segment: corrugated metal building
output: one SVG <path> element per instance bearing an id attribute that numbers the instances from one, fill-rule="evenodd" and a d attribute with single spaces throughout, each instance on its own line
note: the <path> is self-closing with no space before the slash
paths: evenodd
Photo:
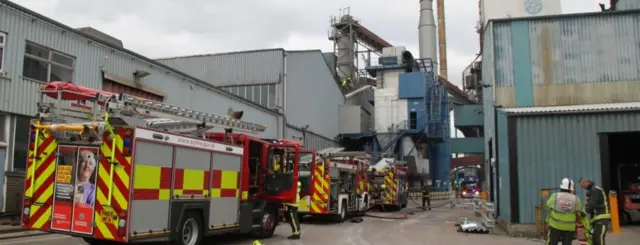
<path id="1" fill-rule="evenodd" d="M 640 94 L 636 93 L 640 88 L 640 48 L 636 41 L 640 39 L 638 10 L 630 10 L 531 18 L 496 20 L 490 22 L 484 33 L 484 41 L 483 58 L 491 62 L 484 62 L 488 69 L 483 69 L 483 75 L 492 79 L 497 104 L 506 107 L 523 107 L 607 103 L 615 103 L 640 100 Z"/>
<path id="2" fill-rule="evenodd" d="M 176 105 L 219 115 L 225 115 L 229 108 L 245 111 L 245 120 L 269 125 L 268 131 L 260 136 L 267 137 L 279 137 L 279 114 L 248 100 L 215 87 L 199 79 L 123 48 L 117 39 L 105 35 L 95 36 L 90 34 L 99 32 L 89 29 L 76 30 L 10 2 L 2 0 L 0 4 L 0 162 L 4 167 L 0 169 L 0 183 L 6 183 L 0 197 L 1 211 L 11 211 L 21 199 L 24 166 L 26 162 L 27 139 L 29 127 L 28 118 L 36 113 L 36 103 L 39 97 L 38 92 L 40 85 L 53 80 L 72 81 L 80 85 L 117 92 L 126 92 Z M 149 75 L 134 83 L 133 73 L 137 71 L 146 71 Z"/>
<path id="3" fill-rule="evenodd" d="M 320 149 L 337 146 L 335 138 L 338 134 L 338 106 L 344 104 L 344 97 L 336 82 L 331 69 L 326 58 L 320 50 L 288 51 L 281 49 L 270 49 L 240 52 L 180 57 L 157 59 L 161 63 L 171 66 L 208 82 L 213 85 L 257 103 L 267 108 L 285 112 L 284 138 L 292 138 L 305 141 L 305 148 Z M 226 64 L 221 66 L 217 64 Z"/>
<path id="4" fill-rule="evenodd" d="M 484 33 L 483 42 L 482 80 L 484 97 L 483 112 L 485 119 L 485 159 L 487 163 L 494 163 L 490 169 L 492 191 L 497 194 L 492 198 L 498 205 L 499 216 L 507 223 L 535 224 L 535 206 L 540 203 L 540 188 L 556 188 L 563 177 L 578 178 L 586 175 L 604 186 L 608 185 L 604 179 L 610 170 L 601 158 L 601 135 L 614 132 L 640 131 L 640 105 L 632 102 L 640 101 L 640 95 L 634 92 L 640 90 L 640 40 L 638 10 L 620 11 L 497 20 L 490 21 Z"/>

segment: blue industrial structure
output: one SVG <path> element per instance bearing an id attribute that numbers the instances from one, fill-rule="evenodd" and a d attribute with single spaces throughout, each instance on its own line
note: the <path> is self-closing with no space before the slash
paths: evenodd
<path id="1" fill-rule="evenodd" d="M 436 79 L 435 66 L 431 59 L 414 59 L 409 52 L 405 50 L 401 63 L 387 57 L 380 57 L 379 65 L 366 67 L 367 72 L 374 77 L 378 76 L 381 72 L 393 70 L 404 70 L 405 73 L 398 73 L 398 98 L 407 100 L 407 120 L 398 125 L 391 131 L 383 133 L 372 130 L 358 135 L 342 135 L 342 138 L 358 139 L 366 145 L 365 150 L 371 153 L 375 161 L 381 159 L 384 152 L 391 151 L 395 159 L 402 160 L 414 151 L 426 152 L 429 157 L 429 172 L 434 183 L 441 183 L 448 186 L 449 180 L 451 156 L 450 152 L 449 129 L 449 105 L 447 89 Z M 412 139 L 414 145 L 409 151 L 403 150 L 402 139 L 408 136 Z"/>

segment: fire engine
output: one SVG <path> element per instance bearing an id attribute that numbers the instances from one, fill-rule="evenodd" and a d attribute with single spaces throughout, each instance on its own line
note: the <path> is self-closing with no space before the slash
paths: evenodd
<path id="1" fill-rule="evenodd" d="M 391 164 L 379 170 L 372 169 L 370 173 L 370 180 L 373 187 L 372 190 L 372 197 L 374 201 L 374 205 L 382 207 L 384 209 L 398 210 L 404 208 L 408 205 L 408 191 L 407 187 L 408 179 L 408 171 L 407 167 L 392 162 Z M 383 183 L 387 188 L 382 188 Z"/>
<path id="2" fill-rule="evenodd" d="M 25 228 L 80 237 L 92 244 L 116 242 L 172 241 L 176 244 L 199 244 L 204 236 L 225 233 L 252 233 L 269 238 L 274 232 L 281 203 L 295 200 L 298 175 L 298 161 L 293 161 L 277 174 L 263 171 L 273 164 L 270 160 L 278 157 L 298 159 L 299 149 L 298 145 L 274 144 L 245 135 L 232 132 L 258 133 L 266 131 L 266 126 L 238 120 L 239 118 L 221 116 L 195 111 L 123 94 L 117 94 L 87 88 L 64 82 L 52 82 L 42 87 L 38 118 L 32 121 L 21 224 Z M 226 134 L 207 134 L 212 127 L 225 128 Z"/>
<path id="3" fill-rule="evenodd" d="M 344 221 L 348 215 L 357 213 L 361 214 L 365 212 L 369 209 L 370 197 L 368 190 L 368 180 L 366 172 L 368 165 L 368 157 L 366 153 L 362 152 L 346 152 L 328 153 L 317 157 L 315 151 L 305 150 L 301 150 L 300 179 L 302 187 L 299 211 L 299 215 L 331 215 L 335 217 L 340 221 Z M 303 158 L 304 154 L 309 154 L 309 157 Z"/>

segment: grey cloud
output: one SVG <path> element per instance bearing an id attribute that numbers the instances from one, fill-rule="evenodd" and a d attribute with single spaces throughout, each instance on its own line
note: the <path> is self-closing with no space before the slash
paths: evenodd
<path id="1" fill-rule="evenodd" d="M 337 15 L 340 8 L 350 6 L 352 15 L 361 20 L 362 24 L 394 45 L 405 46 L 412 51 L 417 52 L 417 28 L 419 12 L 419 0 L 336 0 L 314 1 L 288 0 L 237 0 L 233 1 L 211 0 L 192 0 L 186 1 L 164 0 L 143 0 L 129 1 L 121 0 L 99 1 L 72 0 L 14 0 L 20 4 L 73 27 L 91 26 L 122 40 L 127 48 L 151 57 L 160 57 L 269 48 L 284 44 L 293 36 L 300 37 L 302 44 L 295 44 L 297 48 L 314 49 L 332 46 L 327 44 L 318 48 L 317 43 L 329 42 L 326 36 L 329 25 L 329 16 Z M 478 35 L 475 31 L 478 17 L 477 1 L 461 0 L 446 0 L 447 48 L 449 55 L 448 65 L 451 80 L 459 80 L 460 72 L 471 60 L 478 50 Z M 597 0 L 563 0 L 564 12 L 572 12 L 597 9 Z"/>

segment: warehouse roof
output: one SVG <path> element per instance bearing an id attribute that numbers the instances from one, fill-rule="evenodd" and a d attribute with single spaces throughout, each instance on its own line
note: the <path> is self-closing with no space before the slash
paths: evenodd
<path id="1" fill-rule="evenodd" d="M 602 112 L 613 112 L 636 111 L 640 111 L 640 102 L 630 102 L 628 103 L 620 103 L 598 104 L 579 105 L 561 106 L 535 107 L 511 108 L 501 108 L 500 110 L 508 114 L 523 115 L 534 115 L 557 114 L 591 113 Z"/>

